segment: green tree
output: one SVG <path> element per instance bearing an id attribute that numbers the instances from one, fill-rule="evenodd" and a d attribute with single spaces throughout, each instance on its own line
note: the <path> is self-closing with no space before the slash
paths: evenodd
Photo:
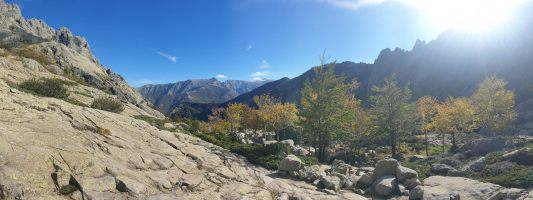
<path id="1" fill-rule="evenodd" d="M 300 125 L 305 139 L 310 146 L 317 148 L 317 156 L 320 161 L 325 161 L 327 150 L 334 140 L 349 132 L 350 109 L 348 109 L 348 102 L 351 96 L 350 91 L 355 87 L 351 84 L 346 84 L 344 76 L 339 76 L 334 73 L 335 62 L 328 65 L 323 64 L 325 59 L 321 59 L 321 66 L 314 68 L 314 77 L 310 80 L 306 80 L 303 88 L 301 92 L 301 100 Z"/>
<path id="2" fill-rule="evenodd" d="M 517 114 L 514 109 L 515 103 L 515 93 L 505 88 L 507 84 L 504 80 L 497 78 L 494 74 L 487 77 L 480 83 L 478 88 L 471 98 L 475 107 L 476 113 L 479 119 L 479 124 L 481 128 L 493 132 L 499 132 L 507 129 L 514 120 L 516 120 Z"/>
<path id="3" fill-rule="evenodd" d="M 382 87 L 374 86 L 372 89 L 374 95 L 369 98 L 371 106 L 370 111 L 374 125 L 376 128 L 376 134 L 380 134 L 387 139 L 392 151 L 391 157 L 397 158 L 397 149 L 400 136 L 414 132 L 416 129 L 416 104 L 410 103 L 411 95 L 411 91 L 408 87 L 400 88 L 393 75 L 391 78 L 386 78 Z"/>

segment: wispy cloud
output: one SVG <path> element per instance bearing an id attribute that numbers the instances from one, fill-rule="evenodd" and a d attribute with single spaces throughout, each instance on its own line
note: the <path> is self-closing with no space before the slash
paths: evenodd
<path id="1" fill-rule="evenodd" d="M 379 4 L 386 2 L 391 2 L 395 1 L 399 2 L 407 0 L 320 0 L 322 1 L 339 8 L 354 10 L 357 10 L 362 7 L 367 6 Z"/>
<path id="2" fill-rule="evenodd" d="M 228 77 L 227 76 L 222 74 L 218 74 L 217 76 L 216 74 L 216 78 L 221 79 L 228 79 Z"/>
<path id="3" fill-rule="evenodd" d="M 269 63 L 267 63 L 269 62 L 263 59 L 261 62 L 261 64 L 257 67 L 260 69 L 264 69 L 269 68 L 271 67 Z"/>
<path id="4" fill-rule="evenodd" d="M 258 77 L 254 77 L 253 76 L 252 81 L 257 81 L 255 82 L 259 81 L 263 81 L 268 80 L 266 78 Z"/>
<path id="5" fill-rule="evenodd" d="M 252 46 L 251 44 L 247 46 L 245 50 L 245 51 L 249 51 L 252 50 L 253 46 L 253 44 Z"/>
<path id="6" fill-rule="evenodd" d="M 257 77 L 263 77 L 270 76 L 270 72 L 268 71 L 258 71 L 254 73 L 250 75 L 250 76 L 254 78 Z"/>
<path id="7" fill-rule="evenodd" d="M 137 80 L 133 82 L 134 86 L 141 86 L 149 84 L 155 84 L 159 83 L 159 81 L 147 79 L 139 79 L 141 80 Z"/>
<path id="8" fill-rule="evenodd" d="M 159 51 L 156 52 L 156 53 L 165 58 L 166 58 L 175 64 L 176 64 L 177 60 L 180 59 L 179 57 L 172 55 Z"/>

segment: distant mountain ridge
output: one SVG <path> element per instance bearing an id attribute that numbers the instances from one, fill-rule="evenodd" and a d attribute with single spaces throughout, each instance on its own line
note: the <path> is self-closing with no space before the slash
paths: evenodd
<path id="1" fill-rule="evenodd" d="M 224 81 L 220 81 L 214 77 L 210 79 L 201 79 L 181 81 L 175 83 L 163 84 L 151 84 L 136 88 L 144 98 L 151 102 L 165 113 L 170 114 L 174 108 L 183 103 L 190 103 L 213 104 L 222 103 L 230 100 L 233 98 L 250 91 L 270 81 L 269 80 L 259 81 L 228 80 Z"/>
<path id="2" fill-rule="evenodd" d="M 533 8 L 531 3 L 520 12 L 507 29 L 479 35 L 455 31 L 448 31 L 443 33 L 436 39 L 430 42 L 416 41 L 412 50 L 394 49 L 385 49 L 381 51 L 374 63 L 363 63 L 345 62 L 337 63 L 335 69 L 337 74 L 343 74 L 349 82 L 354 79 L 360 83 L 356 96 L 364 101 L 371 95 L 371 88 L 375 85 L 381 85 L 384 79 L 394 74 L 400 85 L 409 85 L 412 90 L 414 99 L 426 95 L 430 95 L 442 99 L 451 96 L 469 96 L 475 91 L 480 81 L 484 79 L 487 75 L 494 74 L 508 82 L 508 87 L 516 92 L 516 108 L 519 113 L 517 124 L 520 130 L 533 133 L 533 15 L 527 10 Z M 300 91 L 305 81 L 312 78 L 314 74 L 312 68 L 301 75 L 291 79 L 285 78 L 271 82 L 217 106 L 222 107 L 235 102 L 240 102 L 253 105 L 253 96 L 264 94 L 270 94 L 286 102 L 300 103 Z M 194 105 L 194 111 L 199 114 L 208 113 L 199 105 Z M 215 105 L 205 105 L 205 110 L 212 109 Z M 196 118 L 205 119 L 204 115 L 195 115 Z M 175 115 L 179 116 L 182 112 L 175 111 Z"/>

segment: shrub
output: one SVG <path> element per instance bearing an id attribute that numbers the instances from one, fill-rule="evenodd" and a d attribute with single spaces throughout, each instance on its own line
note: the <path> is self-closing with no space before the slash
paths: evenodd
<path id="1" fill-rule="evenodd" d="M 431 165 L 432 163 L 427 160 L 417 160 L 415 161 L 404 162 L 401 164 L 405 167 L 410 168 L 418 172 L 418 177 L 419 175 L 420 180 L 424 179 L 430 176 L 431 174 Z"/>
<path id="2" fill-rule="evenodd" d="M 41 79 L 34 79 L 28 80 L 20 84 L 18 87 L 23 90 L 42 96 L 49 97 L 53 97 L 62 99 L 68 97 L 67 89 L 64 87 L 65 81 L 59 79 L 53 78 L 51 79 L 45 78 Z"/>
<path id="3" fill-rule="evenodd" d="M 501 185 L 505 187 L 513 187 L 526 188 L 533 187 L 533 167 L 517 166 L 512 169 L 504 171 L 503 173 L 496 176 L 489 176 L 481 177 L 481 180 L 484 181 L 493 183 Z"/>
<path id="4" fill-rule="evenodd" d="M 313 156 L 304 156 L 300 157 L 300 158 L 305 165 L 308 166 L 315 165 L 319 164 L 319 162 L 317 158 Z"/>
<path id="5" fill-rule="evenodd" d="M 84 103 L 76 99 L 72 98 L 68 98 L 64 99 L 64 100 L 72 104 L 84 107 L 86 107 L 88 106 Z"/>
<path id="6" fill-rule="evenodd" d="M 171 120 L 167 118 L 163 119 L 160 119 L 144 115 L 135 115 L 134 118 L 137 119 L 145 121 L 151 125 L 156 127 L 159 129 L 165 129 L 164 126 L 165 123 L 171 122 Z"/>
<path id="7" fill-rule="evenodd" d="M 26 46 L 24 47 L 18 48 L 14 48 L 9 50 L 11 54 L 21 57 L 32 59 L 44 66 L 55 63 L 54 59 L 46 55 L 43 50 L 40 50 L 33 47 Z"/>
<path id="8" fill-rule="evenodd" d="M 94 99 L 91 105 L 91 108 L 93 108 L 107 111 L 111 112 L 118 113 L 122 112 L 124 109 L 123 103 L 120 101 L 119 100 L 108 97 L 101 97 Z"/>

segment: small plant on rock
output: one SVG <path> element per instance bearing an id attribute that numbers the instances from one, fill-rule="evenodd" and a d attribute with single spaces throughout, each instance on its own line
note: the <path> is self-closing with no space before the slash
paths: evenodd
<path id="1" fill-rule="evenodd" d="M 111 112 L 118 113 L 122 112 L 124 110 L 124 106 L 122 102 L 116 99 L 115 99 L 108 97 L 100 97 L 95 99 L 94 99 L 91 105 L 91 108 L 93 108 L 107 111 Z"/>
<path id="2" fill-rule="evenodd" d="M 50 79 L 51 78 L 44 78 L 42 79 L 34 79 L 28 80 L 17 86 L 20 88 L 26 91 L 42 96 L 49 97 L 53 97 L 63 99 L 67 97 L 68 97 L 67 89 L 64 87 L 65 83 L 63 80 L 54 78 Z"/>

